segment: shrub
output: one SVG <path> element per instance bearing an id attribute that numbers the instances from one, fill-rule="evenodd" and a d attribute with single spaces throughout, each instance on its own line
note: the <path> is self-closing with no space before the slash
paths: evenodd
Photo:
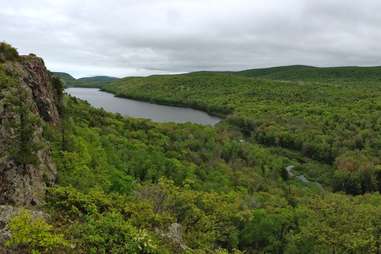
<path id="1" fill-rule="evenodd" d="M 9 223 L 9 227 L 12 235 L 11 239 L 6 242 L 6 246 L 13 248 L 21 249 L 26 252 L 37 253 L 51 253 L 56 250 L 60 249 L 64 249 L 69 246 L 69 242 L 65 240 L 63 235 L 53 232 L 53 226 L 49 224 L 42 218 L 34 218 L 30 212 L 26 210 L 22 210 L 20 213 L 12 218 Z"/>
<path id="2" fill-rule="evenodd" d="M 17 50 L 10 45 L 4 42 L 1 42 L 0 45 L 0 62 L 3 62 L 8 60 L 11 61 L 17 60 L 19 56 Z"/>
<path id="3" fill-rule="evenodd" d="M 78 243 L 81 252 L 90 253 L 115 253 L 148 254 L 160 253 L 153 240 L 149 234 L 146 231 L 137 229 L 124 219 L 122 215 L 116 212 L 112 212 L 101 215 L 96 215 L 88 216 L 85 223 L 74 226 L 73 234 Z"/>

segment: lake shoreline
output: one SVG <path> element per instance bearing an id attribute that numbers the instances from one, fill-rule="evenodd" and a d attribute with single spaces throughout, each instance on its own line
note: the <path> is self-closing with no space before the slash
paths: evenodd
<path id="1" fill-rule="evenodd" d="M 112 91 L 105 90 L 104 88 L 100 88 L 100 92 L 101 91 L 112 94 L 116 97 L 130 99 L 144 102 L 156 105 L 160 105 L 176 107 L 181 108 L 187 108 L 195 110 L 204 112 L 211 116 L 221 118 L 221 120 L 226 119 L 226 117 L 232 113 L 233 112 L 225 113 L 215 111 L 208 109 L 205 105 L 205 107 L 200 105 L 194 104 L 189 104 L 181 102 L 175 101 L 162 100 L 158 99 L 150 98 L 142 96 L 136 96 L 113 93 Z"/>
<path id="2" fill-rule="evenodd" d="M 189 122 L 197 124 L 208 125 L 213 126 L 222 120 L 225 115 L 207 111 L 200 107 L 191 107 L 185 104 L 181 105 L 167 102 L 158 102 L 151 100 L 118 95 L 100 88 L 69 87 L 64 90 L 72 96 L 89 102 L 92 106 L 104 108 L 108 112 L 119 113 L 128 117 L 145 118 L 157 122 L 167 122 L 184 123 Z"/>

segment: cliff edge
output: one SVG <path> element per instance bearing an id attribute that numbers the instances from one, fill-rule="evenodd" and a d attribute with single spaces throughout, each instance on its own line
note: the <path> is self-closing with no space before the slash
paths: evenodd
<path id="1" fill-rule="evenodd" d="M 56 168 L 51 158 L 49 145 L 43 137 L 44 125 L 59 125 L 59 107 L 62 96 L 62 88 L 60 82 L 54 78 L 46 68 L 42 59 L 33 55 L 19 56 L 16 50 L 6 43 L 0 43 L 0 205 L 9 205 L 29 207 L 40 204 L 43 199 L 46 187 L 54 184 L 56 177 Z"/>

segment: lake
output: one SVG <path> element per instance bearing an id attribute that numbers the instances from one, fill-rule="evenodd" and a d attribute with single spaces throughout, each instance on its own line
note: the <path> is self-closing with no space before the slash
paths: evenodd
<path id="1" fill-rule="evenodd" d="M 150 119 L 157 122 L 168 122 L 183 123 L 188 122 L 206 125 L 213 125 L 220 121 L 220 118 L 210 115 L 202 111 L 189 108 L 170 106 L 161 105 L 145 102 L 124 98 L 115 97 L 113 94 L 101 91 L 96 88 L 68 88 L 64 91 L 70 95 L 86 101 L 96 108 L 102 108 L 107 111 L 115 113 L 119 113 L 125 116 Z"/>

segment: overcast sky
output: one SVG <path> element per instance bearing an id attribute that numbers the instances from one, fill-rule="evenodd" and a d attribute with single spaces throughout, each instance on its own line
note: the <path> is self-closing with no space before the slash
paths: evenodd
<path id="1" fill-rule="evenodd" d="M 164 73 L 175 73 L 202 70 L 238 70 L 251 68 L 297 64 L 324 66 L 351 65 L 381 65 L 381 0 L 184 0 L 11 0 L 3 0 L 0 9 L 0 40 L 11 43 L 23 54 L 32 52 L 42 57 L 50 70 L 67 72 L 77 77 L 97 75 L 125 76 Z"/>

